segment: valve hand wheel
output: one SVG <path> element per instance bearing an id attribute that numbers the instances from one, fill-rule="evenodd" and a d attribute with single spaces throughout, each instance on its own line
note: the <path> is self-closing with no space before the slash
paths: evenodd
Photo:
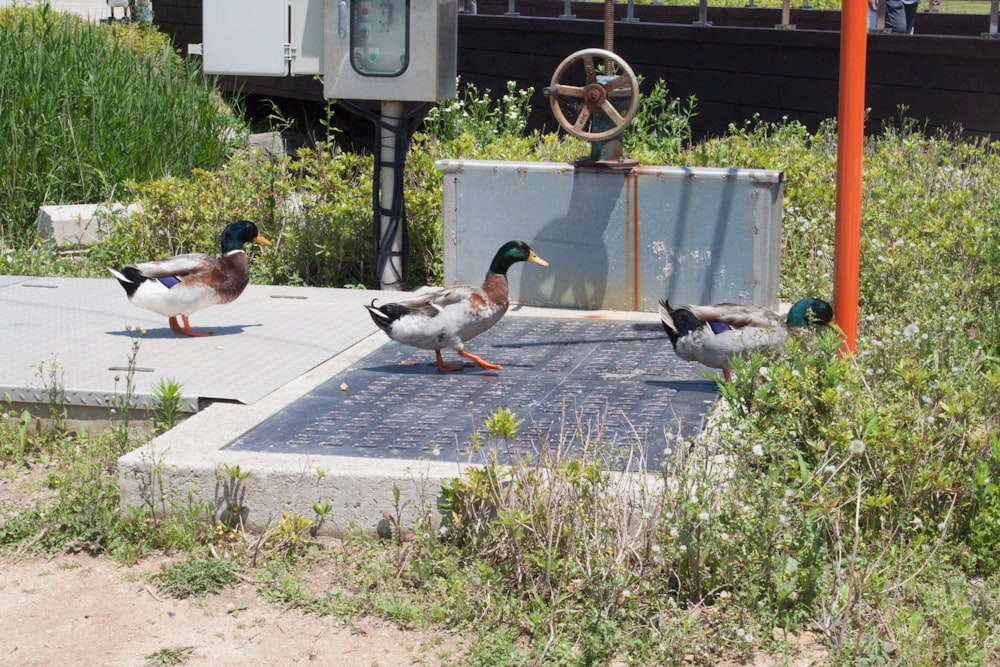
<path id="1" fill-rule="evenodd" d="M 638 108 L 639 94 L 637 78 L 626 62 L 614 53 L 603 49 L 592 48 L 579 51 L 567 57 L 558 67 L 553 75 L 550 86 L 543 91 L 549 99 L 552 111 L 558 122 L 568 133 L 587 141 L 597 142 L 607 140 L 620 134 L 634 118 Z M 581 68 L 586 82 L 582 87 L 562 83 L 562 79 L 568 75 L 579 76 Z"/>

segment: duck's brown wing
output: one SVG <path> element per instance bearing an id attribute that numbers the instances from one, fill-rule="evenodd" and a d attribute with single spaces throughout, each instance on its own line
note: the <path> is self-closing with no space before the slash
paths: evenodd
<path id="1" fill-rule="evenodd" d="M 139 263 L 133 265 L 142 275 L 148 278 L 161 278 L 171 276 L 184 280 L 219 269 L 219 260 L 208 255 L 197 253 L 179 255 L 165 259 Z"/>
<path id="2" fill-rule="evenodd" d="M 434 317 L 448 306 L 464 302 L 469 302 L 478 288 L 467 286 L 457 286 L 450 288 L 435 291 L 406 301 L 396 302 L 396 305 L 402 306 L 411 310 L 418 311 L 429 317 Z"/>

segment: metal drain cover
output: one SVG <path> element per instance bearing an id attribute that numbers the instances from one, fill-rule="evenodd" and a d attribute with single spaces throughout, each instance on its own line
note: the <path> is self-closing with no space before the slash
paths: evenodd
<path id="1" fill-rule="evenodd" d="M 499 461 L 555 447 L 571 456 L 600 457 L 608 469 L 621 469 L 631 456 L 633 467 L 640 453 L 647 469 L 656 469 L 661 452 L 681 434 L 695 434 L 717 395 L 715 383 L 698 375 L 704 367 L 677 359 L 659 324 L 609 320 L 543 319 L 510 316 L 469 343 L 468 350 L 505 368 L 497 372 L 485 372 L 448 350 L 443 353 L 447 362 L 465 361 L 462 372 L 437 373 L 432 352 L 389 343 L 269 418 L 228 446 L 245 451 L 403 459 L 435 459 L 482 462 L 482 451 L 474 455 L 469 441 L 499 405 L 512 410 L 523 423 L 517 440 L 508 444 L 482 439 L 483 447 L 495 447 Z"/>

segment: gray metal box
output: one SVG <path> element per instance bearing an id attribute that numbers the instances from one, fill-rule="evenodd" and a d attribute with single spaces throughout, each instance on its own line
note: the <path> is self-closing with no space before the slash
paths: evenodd
<path id="1" fill-rule="evenodd" d="M 322 73 L 323 39 L 323 0 L 203 0 L 203 42 L 201 47 L 204 71 L 208 73 L 268 76 L 311 75 Z"/>
<path id="2" fill-rule="evenodd" d="M 455 96 L 457 72 L 457 6 L 455 0 L 324 0 L 324 97 L 331 98 L 400 101 L 437 101 Z"/>
<path id="3" fill-rule="evenodd" d="M 497 248 L 510 239 L 524 240 L 551 265 L 548 269 L 526 264 L 513 267 L 508 276 L 512 301 L 527 305 L 616 310 L 654 311 L 662 297 L 677 303 L 739 302 L 777 308 L 781 234 L 783 175 L 781 171 L 642 166 L 626 171 L 580 168 L 564 163 L 443 160 L 435 164 L 444 173 L 444 284 L 480 284 Z"/>

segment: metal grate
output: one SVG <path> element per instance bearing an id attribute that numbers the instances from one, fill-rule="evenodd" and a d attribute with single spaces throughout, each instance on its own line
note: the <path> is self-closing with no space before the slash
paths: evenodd
<path id="1" fill-rule="evenodd" d="M 600 441 L 600 455 L 610 469 L 621 469 L 637 442 L 642 444 L 647 468 L 653 469 L 663 449 L 679 435 L 696 433 L 717 394 L 714 382 L 698 375 L 701 366 L 677 360 L 658 323 L 508 317 L 469 344 L 469 350 L 505 368 L 499 372 L 485 372 L 467 362 L 463 372 L 439 374 L 434 367 L 434 353 L 390 343 L 279 412 L 231 444 L 237 450 L 404 459 L 482 460 L 471 451 L 470 438 L 499 405 L 511 409 L 524 421 L 518 438 L 507 446 L 489 441 L 501 461 L 557 446 L 574 456 L 582 453 L 581 440 Z M 461 358 L 445 350 L 446 361 L 452 363 Z"/>

